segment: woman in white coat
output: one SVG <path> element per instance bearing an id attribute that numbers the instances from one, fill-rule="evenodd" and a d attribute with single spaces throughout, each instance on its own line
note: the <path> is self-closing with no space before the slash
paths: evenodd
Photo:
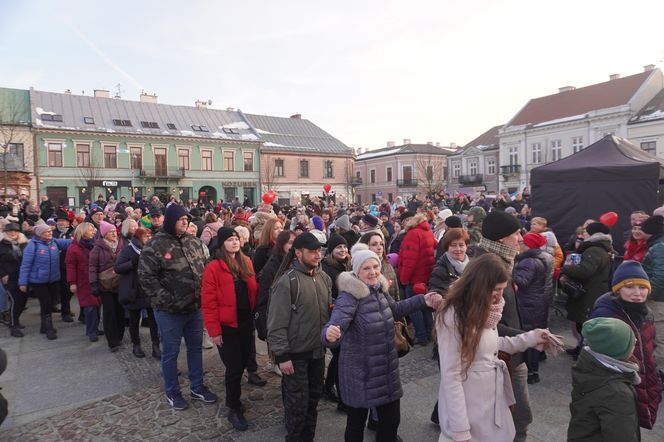
<path id="1" fill-rule="evenodd" d="M 497 325 L 501 318 L 504 304 L 503 291 L 509 282 L 509 275 L 499 257 L 493 254 L 484 254 L 467 266 L 463 274 L 448 291 L 444 304 L 439 311 L 436 327 L 441 375 L 439 394 L 439 418 L 441 430 L 439 441 L 490 441 L 495 442 L 514 441 L 515 429 L 509 407 L 515 403 L 508 369 L 504 361 L 498 358 L 499 350 L 511 354 L 524 351 L 530 347 L 542 348 L 548 341 L 548 330 L 537 329 L 512 337 L 498 337 Z"/>

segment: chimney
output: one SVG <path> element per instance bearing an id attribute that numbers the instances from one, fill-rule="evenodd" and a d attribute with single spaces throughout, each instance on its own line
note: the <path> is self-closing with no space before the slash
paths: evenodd
<path id="1" fill-rule="evenodd" d="M 609 77 L 610 81 L 616 80 L 620 78 L 620 74 L 611 74 Z"/>
<path id="2" fill-rule="evenodd" d="M 231 107 L 227 107 L 226 111 L 230 112 L 234 112 L 235 110 L 235 108 Z"/>
<path id="3" fill-rule="evenodd" d="M 387 147 L 395 147 L 395 142 L 393 141 L 387 141 Z"/>
<path id="4" fill-rule="evenodd" d="M 654 70 L 657 67 L 654 64 L 651 64 L 643 66 L 644 72 L 646 72 Z"/>
<path id="5" fill-rule="evenodd" d="M 403 139 L 403 144 L 406 145 L 411 144 L 411 139 Z"/>
<path id="6" fill-rule="evenodd" d="M 564 86 L 559 88 L 559 93 L 565 92 L 572 91 L 576 89 L 574 86 Z"/>
<path id="7" fill-rule="evenodd" d="M 208 103 L 207 101 L 197 100 L 195 102 L 195 107 L 199 109 L 207 109 L 208 105 Z"/>
<path id="8" fill-rule="evenodd" d="M 110 90 L 96 89 L 94 91 L 94 97 L 97 98 L 110 98 Z"/>
<path id="9" fill-rule="evenodd" d="M 440 147 L 440 142 L 436 142 L 435 145 L 436 147 Z"/>
<path id="10" fill-rule="evenodd" d="M 427 142 L 426 144 L 430 146 L 432 146 L 435 144 L 431 141 L 427 141 Z"/>
<path id="11" fill-rule="evenodd" d="M 450 148 L 456 149 L 457 148 L 457 144 L 454 142 L 450 142 Z"/>
<path id="12" fill-rule="evenodd" d="M 291 115 L 290 118 L 293 119 L 301 119 L 302 117 L 302 115 L 298 113 L 298 114 Z"/>
<path id="13" fill-rule="evenodd" d="M 156 104 L 158 102 L 156 94 L 150 94 L 143 92 L 140 95 L 140 102 L 147 103 L 152 103 Z"/>

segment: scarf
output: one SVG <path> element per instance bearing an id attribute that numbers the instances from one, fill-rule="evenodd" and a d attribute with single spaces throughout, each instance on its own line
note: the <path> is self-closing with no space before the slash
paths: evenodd
<path id="1" fill-rule="evenodd" d="M 484 237 L 482 237 L 479 242 L 478 246 L 488 252 L 496 254 L 506 263 L 507 269 L 511 275 L 512 272 L 515 258 L 519 251 L 506 246 L 499 242 L 490 240 Z"/>
<path id="2" fill-rule="evenodd" d="M 639 368 L 638 364 L 630 362 L 618 360 L 607 355 L 595 352 L 585 345 L 584 350 L 588 352 L 591 356 L 604 366 L 615 372 L 622 373 L 631 373 L 634 375 L 633 384 L 637 385 L 641 383 L 641 379 L 638 373 L 639 372 Z"/>
<path id="3" fill-rule="evenodd" d="M 92 239 L 82 239 L 79 241 L 79 245 L 86 249 L 90 250 L 93 248 L 94 244 L 94 240 Z"/>
<path id="4" fill-rule="evenodd" d="M 18 241 L 19 240 L 15 241 L 10 241 L 12 248 L 12 252 L 19 262 L 22 260 L 23 252 Z"/>
<path id="5" fill-rule="evenodd" d="M 599 232 L 598 232 L 594 234 L 585 239 L 584 242 L 594 242 L 607 241 L 612 244 L 612 237 L 610 234 L 606 234 Z"/>
<path id="6" fill-rule="evenodd" d="M 618 296 L 618 300 L 621 306 L 627 315 L 630 319 L 639 329 L 642 324 L 644 319 L 648 313 L 648 309 L 645 302 L 641 303 L 634 303 L 625 301 Z"/>
<path id="7" fill-rule="evenodd" d="M 455 270 L 458 274 L 462 274 L 469 262 L 469 258 L 467 254 L 465 257 L 464 261 L 459 261 L 451 257 L 448 253 L 449 252 L 445 252 L 445 254 L 444 254 L 452 265 Z"/>
<path id="8" fill-rule="evenodd" d="M 106 245 L 113 251 L 111 252 L 115 253 L 118 245 L 118 241 L 112 242 L 109 241 L 105 239 L 102 240 L 106 243 Z"/>
<path id="9" fill-rule="evenodd" d="M 505 305 L 505 299 L 501 296 L 500 300 L 498 303 L 490 305 L 489 315 L 485 324 L 485 328 L 492 329 L 496 327 L 502 317 L 503 309 Z"/>
<path id="10" fill-rule="evenodd" d="M 132 240 L 129 244 L 136 254 L 139 255 L 141 254 L 142 249 L 136 246 Z"/>

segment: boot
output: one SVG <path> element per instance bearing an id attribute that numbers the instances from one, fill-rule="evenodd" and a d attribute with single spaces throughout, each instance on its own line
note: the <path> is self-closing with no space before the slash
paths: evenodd
<path id="1" fill-rule="evenodd" d="M 71 323 L 75 321 L 74 320 L 71 314 L 65 313 L 66 314 L 62 314 L 62 321 L 67 323 Z"/>
<path id="2" fill-rule="evenodd" d="M 159 342 L 153 342 L 152 345 L 152 355 L 154 359 L 160 360 L 161 358 L 161 353 L 160 346 Z"/>
<path id="3" fill-rule="evenodd" d="M 16 337 L 24 337 L 24 333 L 22 332 L 18 326 L 13 326 L 11 327 L 10 328 L 10 332 L 11 336 Z"/>
<path id="4" fill-rule="evenodd" d="M 134 344 L 132 353 L 133 353 L 135 357 L 140 358 L 144 358 L 145 356 L 145 354 L 142 349 L 140 345 L 141 344 Z"/>
<path id="5" fill-rule="evenodd" d="M 50 314 L 46 315 L 43 319 L 43 327 L 45 328 L 45 332 L 47 339 L 52 340 L 58 339 L 57 338 L 57 332 L 55 328 L 53 326 L 52 318 Z"/>

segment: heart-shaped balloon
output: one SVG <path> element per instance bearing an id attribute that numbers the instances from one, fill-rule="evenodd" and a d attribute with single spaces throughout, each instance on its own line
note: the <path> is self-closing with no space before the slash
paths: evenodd
<path id="1" fill-rule="evenodd" d="M 612 212 L 607 212 L 603 214 L 599 217 L 599 222 L 603 223 L 609 227 L 613 227 L 617 222 L 619 218 L 618 214 L 615 212 L 610 211 Z"/>

